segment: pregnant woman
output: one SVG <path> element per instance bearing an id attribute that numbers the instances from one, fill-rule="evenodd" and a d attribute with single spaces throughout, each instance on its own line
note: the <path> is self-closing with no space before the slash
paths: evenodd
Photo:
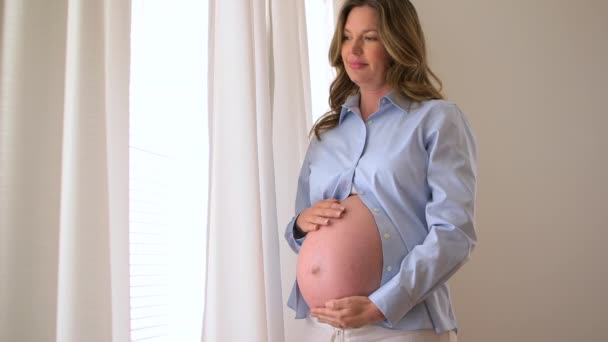
<path id="1" fill-rule="evenodd" d="M 315 125 L 298 182 L 295 216 L 286 228 L 286 239 L 298 256 L 296 281 L 288 302 L 298 318 L 305 318 L 310 326 L 309 341 L 338 338 L 349 341 L 456 341 L 457 326 L 446 281 L 466 262 L 475 245 L 474 208 L 476 186 L 475 141 L 466 119 L 457 105 L 442 98 L 441 83 L 428 66 L 422 30 L 414 6 L 408 0 L 346 0 L 340 12 L 329 55 L 337 76 L 330 88 L 330 110 Z"/>

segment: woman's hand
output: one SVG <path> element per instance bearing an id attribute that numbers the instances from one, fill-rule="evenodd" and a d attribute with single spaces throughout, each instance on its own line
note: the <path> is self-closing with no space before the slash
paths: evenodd
<path id="1" fill-rule="evenodd" d="M 354 296 L 335 300 L 331 300 L 326 303 L 324 308 L 317 308 L 311 309 L 310 317 L 316 317 L 319 322 L 328 324 L 338 328 L 357 328 L 386 319 L 383 314 L 374 303 L 370 301 L 368 297 L 362 296 Z"/>
<path id="2" fill-rule="evenodd" d="M 336 198 L 329 198 L 331 199 L 322 200 L 317 202 L 312 206 L 302 211 L 296 221 L 296 226 L 305 234 L 311 231 L 318 230 L 321 226 L 325 226 L 329 225 L 332 219 L 340 218 L 345 209 Z"/>

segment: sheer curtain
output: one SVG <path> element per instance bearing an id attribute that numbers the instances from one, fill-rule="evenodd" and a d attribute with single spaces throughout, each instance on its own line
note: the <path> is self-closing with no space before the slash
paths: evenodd
<path id="1" fill-rule="evenodd" d="M 282 295 L 279 253 L 279 235 L 293 206 L 293 191 L 299 166 L 306 144 L 306 130 L 310 104 L 308 88 L 304 2 L 275 0 L 229 1 L 211 1 L 209 89 L 210 87 L 210 182 L 206 303 L 204 322 L 204 341 L 284 341 L 283 312 L 285 300 Z"/>
<path id="2" fill-rule="evenodd" d="M 129 341 L 128 246 L 128 109 L 130 0 L 103 0 L 91 1 L 65 0 L 49 1 L 5 0 L 0 3 L 1 45 L 0 64 L 0 341 L 44 341 Z"/>

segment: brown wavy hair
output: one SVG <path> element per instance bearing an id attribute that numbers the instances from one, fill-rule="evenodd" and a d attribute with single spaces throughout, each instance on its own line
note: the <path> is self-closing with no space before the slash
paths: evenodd
<path id="1" fill-rule="evenodd" d="M 417 12 L 409 0 L 346 0 L 339 13 L 336 26 L 329 51 L 329 61 L 336 71 L 336 77 L 331 84 L 329 100 L 330 110 L 317 120 L 310 133 L 320 139 L 320 134 L 337 126 L 342 105 L 348 97 L 357 93 L 360 89 L 355 83 L 351 81 L 345 69 L 341 54 L 342 42 L 344 27 L 350 11 L 356 7 L 368 6 L 376 10 L 378 15 L 378 34 L 391 59 L 391 63 L 386 75 L 389 86 L 397 93 L 414 101 L 422 101 L 434 99 L 444 99 L 441 93 L 442 82 L 433 72 L 428 65 L 425 41 Z"/>

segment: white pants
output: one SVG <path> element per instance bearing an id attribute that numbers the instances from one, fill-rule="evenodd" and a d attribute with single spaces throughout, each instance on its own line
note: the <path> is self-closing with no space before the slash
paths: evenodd
<path id="1" fill-rule="evenodd" d="M 320 323 L 315 319 L 306 318 L 308 330 L 308 335 L 305 340 L 311 342 L 328 342 L 332 341 L 337 342 L 372 342 L 376 341 L 399 342 L 457 342 L 457 337 L 454 331 L 445 332 L 439 335 L 430 329 L 424 330 L 407 331 L 393 330 L 378 326 L 370 325 L 355 329 L 338 329 L 326 324 Z"/>

